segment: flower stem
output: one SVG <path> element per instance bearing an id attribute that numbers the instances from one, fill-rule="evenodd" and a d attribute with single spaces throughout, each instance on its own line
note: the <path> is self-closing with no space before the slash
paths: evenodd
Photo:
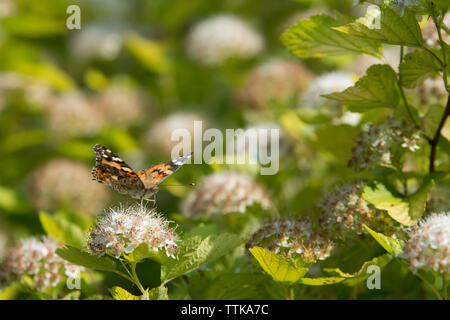
<path id="1" fill-rule="evenodd" d="M 435 167 L 434 164 L 436 156 L 436 151 L 439 140 L 441 135 L 441 131 L 447 119 L 450 115 L 450 93 L 449 95 L 446 107 L 443 115 L 434 136 L 430 141 L 429 139 L 429 143 L 431 147 L 429 162 L 429 172 L 431 173 L 435 171 Z"/>
<path id="2" fill-rule="evenodd" d="M 140 281 L 136 272 L 136 263 L 131 263 L 130 265 L 132 273 L 133 279 L 133 281 L 139 289 L 144 296 L 146 294 L 146 290 L 145 290 L 140 282 Z"/>
<path id="3" fill-rule="evenodd" d="M 443 300 L 447 300 L 447 285 L 448 287 L 447 279 L 447 275 L 445 272 L 443 275 Z"/>
<path id="4" fill-rule="evenodd" d="M 441 29 L 443 19 L 445 15 L 438 21 L 435 10 L 434 4 L 431 2 L 432 18 L 434 23 L 436 27 L 437 32 L 442 53 L 442 64 L 443 80 L 446 90 L 450 93 L 450 89 L 449 87 L 447 77 L 448 79 L 447 66 L 448 62 L 447 58 L 446 47 L 445 43 L 442 38 Z M 436 155 L 436 151 L 439 140 L 441 135 L 441 131 L 447 119 L 450 115 L 450 94 L 449 95 L 446 107 L 443 115 L 433 138 L 429 141 L 431 148 L 430 152 L 429 169 L 430 173 L 434 172 L 435 168 L 434 164 Z"/>
<path id="5" fill-rule="evenodd" d="M 430 287 L 430 288 L 434 293 L 438 299 L 438 300 L 442 300 L 443 299 L 436 288 L 426 280 L 423 276 L 418 273 L 420 272 L 416 272 L 415 275 L 419 278 Z"/>

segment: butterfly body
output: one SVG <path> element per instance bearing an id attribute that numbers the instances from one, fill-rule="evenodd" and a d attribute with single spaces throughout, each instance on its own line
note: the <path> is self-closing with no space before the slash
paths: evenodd
<path id="1" fill-rule="evenodd" d="M 147 169 L 142 170 L 137 173 L 118 156 L 109 149 L 96 143 L 93 149 L 96 154 L 96 163 L 91 172 L 92 178 L 100 183 L 106 184 L 113 189 L 122 194 L 127 194 L 136 199 L 149 199 L 159 191 L 158 185 L 185 163 L 192 155 L 192 153 L 164 162 L 155 165 Z"/>

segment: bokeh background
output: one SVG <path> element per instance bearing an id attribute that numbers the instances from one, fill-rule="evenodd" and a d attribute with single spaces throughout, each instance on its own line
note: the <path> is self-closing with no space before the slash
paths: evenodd
<path id="1" fill-rule="evenodd" d="M 376 59 L 360 56 L 344 56 L 301 60 L 290 54 L 280 41 L 280 34 L 298 20 L 314 14 L 339 12 L 361 17 L 365 6 L 354 7 L 351 0 L 334 1 L 330 0 L 231 0 L 221 1 L 199 0 L 94 0 L 76 1 L 54 0 L 0 0 L 0 258 L 8 247 L 17 244 L 21 238 L 44 233 L 37 214 L 42 211 L 52 214 L 67 212 L 69 217 L 87 226 L 110 206 L 133 201 L 91 180 L 90 171 L 96 159 L 91 147 L 98 142 L 117 152 L 131 167 L 139 170 L 169 159 L 173 143 L 169 140 L 172 130 L 178 128 L 192 129 L 194 120 L 202 120 L 205 128 L 277 128 L 281 129 L 280 150 L 280 169 L 277 175 L 261 176 L 255 166 L 186 165 L 163 184 L 157 198 L 157 209 L 189 230 L 192 205 L 186 202 L 193 187 L 174 187 L 169 185 L 195 183 L 199 185 L 204 178 L 214 173 L 229 170 L 247 174 L 265 193 L 252 195 L 264 204 L 266 194 L 271 200 L 272 214 L 284 217 L 316 214 L 316 204 L 331 186 L 353 174 L 347 165 L 355 139 L 364 123 L 384 116 L 386 111 L 375 111 L 364 118 L 320 97 L 320 94 L 343 90 L 354 83 Z M 81 30 L 68 30 L 66 7 L 75 3 L 81 7 Z M 386 62 L 397 68 L 399 55 L 395 49 L 385 47 Z M 341 260 L 341 266 L 348 262 L 349 268 L 359 268 L 354 255 Z M 372 253 L 360 252 L 356 255 L 361 262 Z M 440 99 L 439 89 L 433 89 L 433 98 Z M 250 184 L 249 193 L 257 189 Z"/>

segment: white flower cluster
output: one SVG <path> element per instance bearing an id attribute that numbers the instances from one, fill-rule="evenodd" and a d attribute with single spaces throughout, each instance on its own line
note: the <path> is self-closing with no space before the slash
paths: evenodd
<path id="1" fill-rule="evenodd" d="M 253 69 L 246 78 L 242 87 L 238 90 L 237 95 L 238 101 L 248 104 L 253 107 L 260 110 L 264 110 L 271 104 L 289 103 L 293 99 L 298 99 L 299 95 L 303 92 L 310 82 L 313 77 L 306 67 L 297 62 L 287 60 L 278 58 L 274 58 Z"/>
<path id="2" fill-rule="evenodd" d="M 168 226 L 169 222 L 162 217 L 153 209 L 148 210 L 147 208 L 137 205 L 127 207 L 111 208 L 107 214 L 99 218 L 95 226 L 90 230 L 88 242 L 88 246 L 93 253 L 101 255 L 108 253 L 113 255 L 118 258 L 122 254 L 129 254 L 135 250 L 140 244 L 147 244 L 148 248 L 158 252 L 162 249 L 170 257 L 175 258 L 174 254 L 178 248 L 176 243 L 177 239 L 177 235 L 175 231 Z"/>
<path id="3" fill-rule="evenodd" d="M 28 181 L 28 196 L 35 207 L 42 210 L 68 209 L 79 213 L 88 214 L 96 214 L 102 208 L 108 197 L 107 189 L 102 185 L 92 183 L 90 176 L 90 169 L 85 164 L 63 158 L 55 158 L 33 171 Z"/>
<path id="4" fill-rule="evenodd" d="M 201 21 L 193 27 L 188 36 L 187 41 L 187 51 L 189 56 L 193 59 L 205 65 L 216 66 L 223 64 L 227 59 L 232 57 L 243 58 L 250 58 L 256 56 L 264 47 L 263 38 L 242 20 L 240 18 L 230 15 L 217 15 Z"/>
<path id="5" fill-rule="evenodd" d="M 318 108 L 324 105 L 337 105 L 338 103 L 320 96 L 324 94 L 328 94 L 339 91 L 342 91 L 354 84 L 354 80 L 352 74 L 344 71 L 336 71 L 328 73 L 322 75 L 312 82 L 306 91 L 304 92 L 299 100 L 299 108 Z"/>
<path id="6" fill-rule="evenodd" d="M 209 216 L 217 214 L 225 214 L 235 212 L 245 213 L 246 208 L 255 204 L 260 204 L 263 209 L 267 209 L 270 205 L 270 198 L 263 186 L 253 181 L 250 176 L 233 172 L 222 172 L 209 175 L 200 183 L 199 187 L 188 196 L 182 206 L 182 212 L 185 216 L 192 217 L 200 217 Z"/>
<path id="7" fill-rule="evenodd" d="M 140 93 L 133 89 L 125 86 L 115 85 L 110 85 L 93 99 L 93 104 L 109 123 L 118 126 L 125 127 L 138 124 L 139 122 L 143 120 L 144 110 L 143 98 Z"/>
<path id="8" fill-rule="evenodd" d="M 35 286 L 40 289 L 44 289 L 48 287 L 54 287 L 63 282 L 64 276 L 75 277 L 79 276 L 80 272 L 84 271 L 83 267 L 72 264 L 61 258 L 55 253 L 56 249 L 62 246 L 47 237 L 40 239 L 36 237 L 32 237 L 23 240 L 20 246 L 10 249 L 4 259 L 0 267 L 0 283 L 5 284 L 20 280 L 22 275 L 30 275 L 35 282 Z"/>
<path id="9" fill-rule="evenodd" d="M 413 152 L 418 149 L 421 138 L 418 130 L 406 122 L 393 117 L 388 117 L 385 122 L 379 125 L 374 124 L 370 124 L 367 130 L 361 133 L 356 139 L 355 146 L 352 151 L 352 157 L 349 162 L 349 166 L 356 171 L 368 170 L 372 169 L 377 165 L 391 165 L 393 154 L 401 148 L 407 149 Z"/>
<path id="10" fill-rule="evenodd" d="M 416 270 L 423 267 L 428 268 L 440 273 L 450 274 L 450 212 L 447 213 L 433 214 L 418 223 L 409 234 L 409 239 L 404 248 L 403 258 L 409 260 L 412 268 Z"/>
<path id="11" fill-rule="evenodd" d="M 348 236 L 361 234 L 365 233 L 364 224 L 377 230 L 381 230 L 388 234 L 393 233 L 392 226 L 392 221 L 385 216 L 383 212 L 377 210 L 372 206 L 362 197 L 364 182 L 357 182 L 353 183 L 348 183 L 337 186 L 334 191 L 328 194 L 319 204 L 322 214 L 320 221 L 322 228 L 327 231 L 332 239 L 344 239 Z"/>
<path id="12" fill-rule="evenodd" d="M 84 61 L 94 59 L 112 60 L 117 57 L 122 47 L 123 41 L 123 32 L 117 28 L 106 25 L 94 24 L 82 28 L 80 31 L 75 33 L 70 43 L 70 50 L 77 59 Z"/>
<path id="13" fill-rule="evenodd" d="M 55 138 L 66 138 L 82 136 L 92 136 L 98 133 L 101 129 L 104 123 L 104 116 L 94 107 L 89 98 L 80 92 L 75 91 L 51 97 L 45 107 L 45 110 L 47 114 L 47 124 L 49 131 L 53 133 Z"/>
<path id="14" fill-rule="evenodd" d="M 277 254 L 279 254 L 287 258 L 292 258 L 301 257 L 302 261 L 309 263 L 314 263 L 318 260 L 323 260 L 327 258 L 334 247 L 334 243 L 330 240 L 322 236 L 317 230 L 313 229 L 309 218 L 305 217 L 297 219 L 278 219 L 269 222 L 253 234 L 246 247 L 251 248 L 255 246 L 263 247 Z"/>
<path id="15" fill-rule="evenodd" d="M 194 134 L 194 121 L 201 121 L 202 127 L 202 131 L 207 129 L 208 125 L 203 116 L 195 113 L 183 112 L 177 112 L 169 114 L 165 117 L 159 119 L 144 135 L 143 139 L 149 150 L 155 150 L 155 149 L 164 154 L 170 155 L 174 146 L 180 142 L 171 139 L 173 133 L 177 130 L 186 129 L 190 134 L 191 140 L 187 139 L 183 140 L 190 148 L 193 144 Z"/>

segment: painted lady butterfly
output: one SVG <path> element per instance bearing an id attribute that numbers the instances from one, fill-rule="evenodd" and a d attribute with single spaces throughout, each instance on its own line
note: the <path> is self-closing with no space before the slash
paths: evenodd
<path id="1" fill-rule="evenodd" d="M 91 172 L 92 178 L 100 183 L 104 183 L 118 192 L 123 194 L 127 194 L 137 199 L 149 199 L 159 191 L 158 185 L 172 174 L 188 160 L 192 155 L 192 153 L 164 162 L 155 165 L 147 169 L 142 170 L 136 173 L 117 155 L 107 148 L 97 143 L 93 148 L 96 154 L 96 163 Z"/>

